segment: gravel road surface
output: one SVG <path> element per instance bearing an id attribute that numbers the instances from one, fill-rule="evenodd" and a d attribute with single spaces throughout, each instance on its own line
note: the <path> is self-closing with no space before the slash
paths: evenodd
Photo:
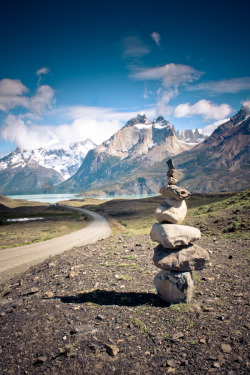
<path id="1" fill-rule="evenodd" d="M 89 215 L 93 218 L 92 222 L 82 229 L 71 233 L 64 236 L 33 244 L 17 247 L 5 249 L 0 251 L 0 280 L 11 278 L 14 274 L 26 271 L 31 266 L 38 264 L 48 258 L 64 252 L 71 249 L 76 246 L 81 246 L 94 243 L 111 235 L 111 229 L 109 224 L 105 218 L 93 212 L 80 208 L 66 207 L 73 210 L 81 211 Z"/>

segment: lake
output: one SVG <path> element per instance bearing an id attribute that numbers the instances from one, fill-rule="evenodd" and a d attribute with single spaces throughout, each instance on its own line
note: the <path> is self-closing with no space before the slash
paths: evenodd
<path id="1" fill-rule="evenodd" d="M 73 199 L 80 198 L 77 194 L 35 194 L 31 195 L 8 195 L 7 197 L 11 198 L 12 199 L 24 199 L 29 201 L 33 201 L 45 203 L 56 203 L 60 201 Z"/>
<path id="2" fill-rule="evenodd" d="M 8 195 L 6 196 L 12 199 L 24 199 L 29 201 L 33 201 L 45 203 L 52 203 L 50 204 L 56 203 L 60 201 L 74 199 L 83 199 L 85 198 L 84 196 L 80 196 L 77 194 L 35 194 L 31 195 Z M 104 199 L 138 199 L 150 197 L 155 196 L 155 195 L 142 196 L 138 195 L 130 195 L 126 196 L 119 196 L 97 197 L 89 197 L 91 196 L 86 197 L 87 198 Z"/>

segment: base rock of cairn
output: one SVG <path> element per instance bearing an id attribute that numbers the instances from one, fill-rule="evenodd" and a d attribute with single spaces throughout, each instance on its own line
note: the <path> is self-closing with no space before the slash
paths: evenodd
<path id="1" fill-rule="evenodd" d="M 190 192 L 183 188 L 176 186 L 177 181 L 177 172 L 170 158 L 167 163 L 169 169 L 167 174 L 168 180 L 168 185 L 161 187 L 160 192 L 166 200 L 160 206 L 156 208 L 155 215 L 158 222 L 153 225 L 150 235 L 151 240 L 160 243 L 154 250 L 153 261 L 156 267 L 163 269 L 155 277 L 154 282 L 159 297 L 170 304 L 183 302 L 187 303 L 191 302 L 193 291 L 193 286 L 192 271 L 203 269 L 209 261 L 209 255 L 207 251 L 192 242 L 199 239 L 201 235 L 199 229 L 190 226 L 180 225 L 186 216 L 187 210 L 185 199 L 190 197 Z"/>

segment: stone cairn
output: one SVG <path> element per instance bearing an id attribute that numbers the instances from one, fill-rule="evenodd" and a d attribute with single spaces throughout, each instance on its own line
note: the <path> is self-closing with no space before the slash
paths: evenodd
<path id="1" fill-rule="evenodd" d="M 157 222 L 153 226 L 150 234 L 151 240 L 160 243 L 154 250 L 153 263 L 157 267 L 163 270 L 155 276 L 154 282 L 159 297 L 168 303 L 178 303 L 182 302 L 187 303 L 191 302 L 193 291 L 193 285 L 192 270 L 202 270 L 209 260 L 209 255 L 207 251 L 192 242 L 199 240 L 201 235 L 200 230 L 194 227 L 184 225 L 180 225 L 186 216 L 187 210 L 187 206 L 185 200 L 190 197 L 191 193 L 183 188 L 176 186 L 177 181 L 177 172 L 170 158 L 167 162 L 168 167 L 167 178 L 168 184 L 162 187 L 159 192 L 166 199 L 157 208 L 155 212 Z"/>

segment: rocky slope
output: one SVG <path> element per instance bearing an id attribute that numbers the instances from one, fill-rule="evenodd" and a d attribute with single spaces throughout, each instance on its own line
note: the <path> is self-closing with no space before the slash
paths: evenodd
<path id="1" fill-rule="evenodd" d="M 23 150 L 18 148 L 13 152 L 0 160 L 0 192 L 3 194 L 23 194 L 47 192 L 51 187 L 65 180 L 74 174 L 81 164 L 88 151 L 92 148 L 96 146 L 90 139 L 83 142 L 77 142 L 70 145 L 68 149 L 62 149 L 48 150 L 42 148 L 35 150 Z"/>
<path id="2" fill-rule="evenodd" d="M 194 192 L 232 191 L 239 190 L 249 187 L 250 181 L 250 171 L 249 167 L 250 159 L 249 147 L 250 121 L 250 111 L 248 107 L 242 107 L 240 111 L 227 122 L 221 125 L 203 142 L 193 148 L 193 149 L 173 158 L 177 167 L 182 170 L 183 179 L 181 180 L 182 185 Z"/>
<path id="3" fill-rule="evenodd" d="M 190 144 L 178 141 L 175 131 L 163 117 L 159 117 L 152 122 L 147 119 L 145 115 L 140 115 L 128 121 L 126 125 L 109 139 L 94 149 L 89 151 L 80 168 L 75 175 L 65 182 L 59 185 L 57 191 L 87 191 L 93 192 L 93 190 L 109 194 L 148 194 L 156 192 L 162 180 L 162 176 L 158 177 L 155 173 L 151 176 L 147 176 L 141 172 L 149 167 L 155 166 L 161 161 L 191 148 Z M 129 183 L 131 176 L 136 178 L 132 185 Z"/>

